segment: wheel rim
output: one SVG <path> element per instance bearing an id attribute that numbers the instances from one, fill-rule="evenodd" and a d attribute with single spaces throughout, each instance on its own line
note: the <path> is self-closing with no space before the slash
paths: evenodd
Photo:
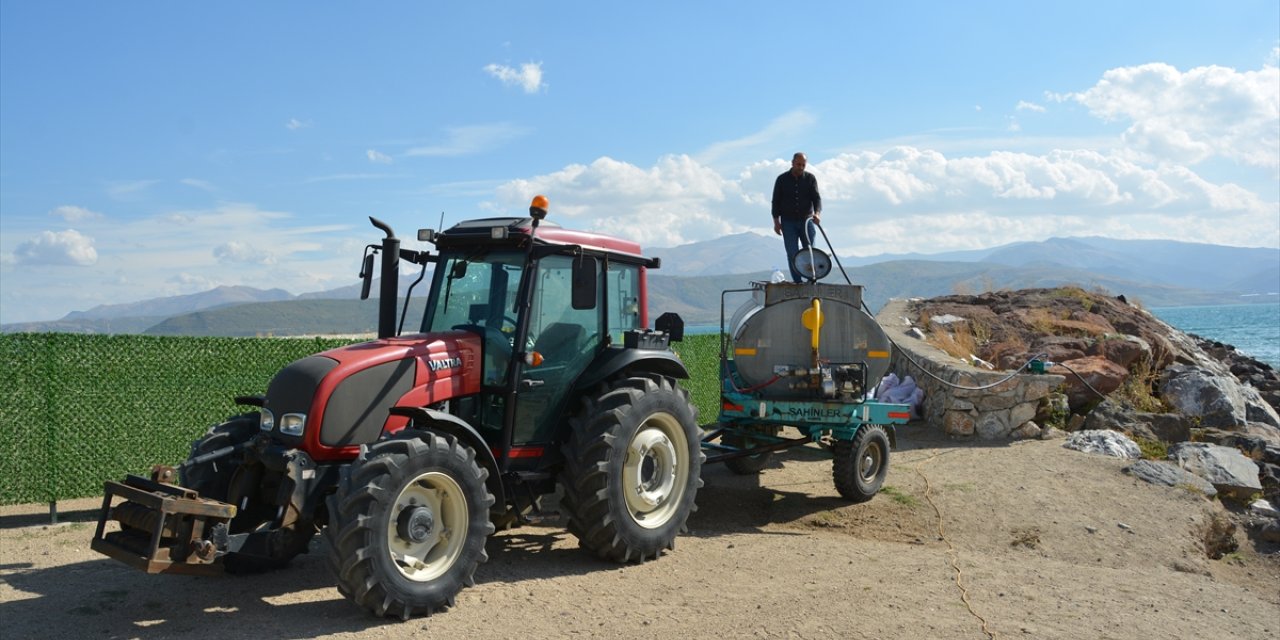
<path id="1" fill-rule="evenodd" d="M 870 443 L 863 451 L 858 463 L 858 472 L 863 482 L 869 482 L 874 480 L 879 473 L 883 459 L 883 453 L 880 447 L 877 443 Z"/>
<path id="2" fill-rule="evenodd" d="M 448 570 L 460 555 L 466 539 L 468 524 L 468 508 L 462 488 L 451 476 L 440 472 L 428 472 L 420 475 L 406 485 L 397 498 L 389 516 L 388 531 L 388 547 L 393 564 L 405 578 L 418 582 L 424 582 L 436 579 Z"/>
<path id="3" fill-rule="evenodd" d="M 640 427 L 628 445 L 623 466 L 623 491 L 630 516 L 639 525 L 646 528 L 657 528 L 667 523 L 675 514 L 680 503 L 688 477 L 687 443 L 683 429 L 678 420 L 669 414 L 659 413 L 649 417 Z"/>

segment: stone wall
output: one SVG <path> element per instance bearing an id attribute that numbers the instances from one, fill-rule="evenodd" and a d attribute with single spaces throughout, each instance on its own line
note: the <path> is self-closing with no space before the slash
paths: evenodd
<path id="1" fill-rule="evenodd" d="M 1065 376 L 1049 374 L 1039 375 L 1023 373 L 993 387 L 981 390 L 956 389 L 924 373 L 916 366 L 903 357 L 903 352 L 929 372 L 948 383 L 968 387 L 985 387 L 1009 376 L 1009 371 L 992 371 L 976 368 L 907 333 L 912 328 L 909 301 L 892 299 L 877 315 L 877 320 L 898 348 L 894 349 L 890 369 L 901 378 L 910 374 L 925 391 L 922 413 L 928 423 L 942 428 L 950 436 L 990 439 L 1041 436 L 1041 426 L 1034 421 L 1045 399 L 1065 382 Z"/>

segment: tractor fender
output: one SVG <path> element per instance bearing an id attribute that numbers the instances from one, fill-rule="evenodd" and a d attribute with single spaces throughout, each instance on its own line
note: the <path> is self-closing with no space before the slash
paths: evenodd
<path id="1" fill-rule="evenodd" d="M 416 429 L 437 431 L 454 437 L 471 447 L 475 452 L 477 461 L 481 467 L 487 470 L 486 486 L 499 505 L 505 504 L 505 495 L 502 478 L 497 461 L 490 447 L 474 427 L 456 416 L 436 410 L 420 407 L 395 406 L 389 409 L 390 414 L 411 418 Z"/>
<path id="2" fill-rule="evenodd" d="M 689 374 L 687 368 L 675 353 L 670 350 L 636 349 L 607 349 L 590 364 L 579 377 L 575 387 L 581 389 L 591 387 L 607 379 L 624 370 L 654 373 L 678 379 L 689 379 Z"/>

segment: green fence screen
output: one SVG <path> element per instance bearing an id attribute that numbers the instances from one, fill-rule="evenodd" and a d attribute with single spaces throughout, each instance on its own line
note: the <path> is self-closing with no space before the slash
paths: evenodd
<path id="1" fill-rule="evenodd" d="M 272 375 L 291 361 L 353 341 L 339 339 L 153 337 L 134 335 L 49 334 L 0 334 L 0 504 L 43 503 L 102 494 L 104 480 L 119 480 L 129 473 L 147 475 L 154 464 L 178 464 L 188 457 L 190 443 L 213 425 L 247 409 L 234 405 L 234 396 L 264 393 Z M 690 389 L 703 423 L 714 419 L 719 403 L 718 336 L 692 336 L 674 346 L 691 371 L 691 379 L 680 383 Z"/>
<path id="2" fill-rule="evenodd" d="M 29 503 L 101 495 L 104 480 L 119 479 L 129 473 L 146 475 L 154 463 L 176 464 L 186 459 L 190 443 L 210 426 L 245 409 L 235 406 L 234 396 L 263 393 L 275 372 L 287 363 L 310 354 L 352 342 L 338 339 L 209 338 L 52 334 L 0 334 L 0 504 Z"/>

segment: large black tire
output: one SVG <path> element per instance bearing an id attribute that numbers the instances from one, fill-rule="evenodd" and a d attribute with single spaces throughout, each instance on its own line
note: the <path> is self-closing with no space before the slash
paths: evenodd
<path id="1" fill-rule="evenodd" d="M 866 502 L 878 493 L 887 474 L 890 454 L 890 443 L 882 425 L 866 425 L 859 429 L 853 441 L 837 440 L 834 445 L 833 477 L 835 486 L 841 496 L 854 502 Z"/>
<path id="2" fill-rule="evenodd" d="M 772 456 L 772 452 L 766 452 L 755 455 L 729 459 L 724 461 L 727 468 L 739 475 L 753 475 L 758 474 L 770 463 Z M 753 440 L 736 435 L 727 435 L 722 438 L 723 444 L 737 448 L 752 446 Z M 776 436 L 780 431 L 780 427 L 774 426 L 758 426 L 753 429 L 769 436 Z"/>
<path id="3" fill-rule="evenodd" d="M 242 495 L 232 487 L 266 488 L 265 492 L 273 496 L 277 493 L 269 489 L 275 484 L 262 482 L 261 477 L 246 481 L 237 481 L 237 474 L 261 473 L 261 469 L 244 468 L 242 464 L 243 455 L 238 453 L 183 468 L 179 473 L 182 486 L 195 490 L 203 497 L 237 505 L 237 513 L 230 523 L 231 534 L 248 533 L 268 526 L 275 520 L 278 506 L 267 502 L 260 493 Z M 290 528 L 276 532 L 265 555 L 242 553 L 228 553 L 222 559 L 225 571 L 235 574 L 252 574 L 284 568 L 296 556 L 307 551 L 317 529 L 312 522 L 300 521 Z M 209 429 L 203 437 L 192 443 L 189 459 L 249 441 L 259 430 L 259 415 L 255 413 L 240 415 Z"/>
<path id="4" fill-rule="evenodd" d="M 241 456 L 235 454 L 219 459 L 184 467 L 179 470 L 180 485 L 198 491 L 203 497 L 226 502 L 232 476 L 239 467 Z M 235 416 L 223 423 L 209 428 L 203 437 L 192 442 L 188 460 L 226 447 L 243 444 L 252 438 L 259 430 L 258 413 Z"/>
<path id="5" fill-rule="evenodd" d="M 494 530 L 488 513 L 495 500 L 486 487 L 487 471 L 477 464 L 474 450 L 450 436 L 429 432 L 400 433 L 394 438 L 363 447 L 357 459 L 342 471 L 337 492 L 328 499 L 330 521 L 325 533 L 330 548 L 329 565 L 337 579 L 338 592 L 375 615 L 406 619 L 418 615 L 428 615 L 452 607 L 461 588 L 473 585 L 476 567 L 487 560 L 484 541 Z"/>
<path id="6" fill-rule="evenodd" d="M 703 460 L 696 409 L 690 402 L 688 393 L 667 376 L 635 376 L 614 381 L 595 394 L 584 398 L 580 412 L 570 421 L 572 432 L 564 448 L 566 463 L 560 480 L 564 493 L 561 504 L 569 519 L 568 528 L 579 540 L 579 545 L 603 558 L 621 562 L 640 562 L 657 557 L 665 550 L 674 549 L 676 535 L 684 531 L 687 518 L 696 508 L 696 492 L 702 485 L 700 471 Z"/>

